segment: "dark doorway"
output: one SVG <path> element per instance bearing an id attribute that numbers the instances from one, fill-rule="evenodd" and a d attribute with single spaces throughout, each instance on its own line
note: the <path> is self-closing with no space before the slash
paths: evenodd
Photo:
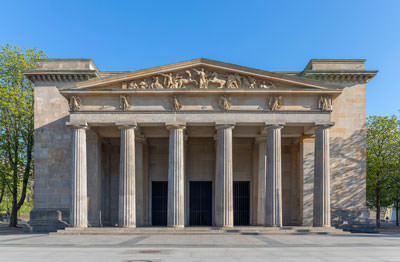
<path id="1" fill-rule="evenodd" d="M 233 201 L 234 207 L 234 225 L 249 225 L 249 218 L 250 202 L 249 195 L 250 197 L 249 182 L 247 181 L 241 181 L 239 182 L 234 182 L 233 185 L 233 191 L 234 197 Z"/>
<path id="2" fill-rule="evenodd" d="M 190 181 L 190 199 L 189 203 L 190 207 L 190 225 L 200 226 L 198 225 L 211 226 L 212 224 L 212 181 L 204 181 L 198 182 Z"/>
<path id="3" fill-rule="evenodd" d="M 155 226 L 166 226 L 167 224 L 167 220 L 168 188 L 168 182 L 166 181 L 153 181 L 152 184 L 152 225 Z"/>

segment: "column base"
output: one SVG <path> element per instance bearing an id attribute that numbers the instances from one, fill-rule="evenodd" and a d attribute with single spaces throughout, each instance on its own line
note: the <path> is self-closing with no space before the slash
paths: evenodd
<path id="1" fill-rule="evenodd" d="M 177 229 L 182 229 L 186 227 L 183 225 L 172 225 L 167 227 Z"/>
<path id="2" fill-rule="evenodd" d="M 136 225 L 128 225 L 126 226 L 117 226 L 120 228 L 136 228 Z"/>

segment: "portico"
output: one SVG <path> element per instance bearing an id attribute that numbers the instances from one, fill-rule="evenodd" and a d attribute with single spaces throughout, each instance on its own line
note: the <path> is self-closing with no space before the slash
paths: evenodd
<path id="1" fill-rule="evenodd" d="M 55 103 L 45 110 L 57 112 L 59 119 L 41 126 L 37 123 L 35 136 L 37 153 L 45 147 L 51 150 L 45 136 L 49 132 L 60 132 L 52 141 L 54 147 L 63 144 L 62 158 L 52 153 L 42 160 L 40 154 L 36 154 L 37 186 L 51 179 L 46 168 L 57 158 L 59 171 L 54 165 L 53 174 L 62 182 L 54 196 L 62 195 L 59 216 L 71 227 L 119 227 L 128 228 L 156 226 L 179 228 L 191 226 L 213 226 L 227 228 L 246 225 L 271 227 L 298 226 L 331 227 L 333 217 L 337 221 L 346 208 L 342 200 L 352 201 L 347 190 L 338 191 L 345 181 L 342 176 L 354 175 L 353 182 L 363 188 L 365 138 L 362 119 L 358 119 L 363 110 L 363 105 L 352 114 L 353 109 L 345 108 L 348 99 L 354 102 L 361 93 L 351 93 L 375 74 L 369 71 L 352 72 L 352 77 L 329 81 L 315 80 L 318 70 L 310 69 L 310 78 L 288 73 L 275 73 L 204 59 L 197 59 L 170 65 L 126 73 L 98 75 L 98 69 L 82 61 L 84 68 L 72 74 L 88 76 L 80 81 L 67 82 L 73 76 L 57 76 L 54 81 L 60 81 L 55 90 L 48 87 L 47 73 L 37 71 L 27 74 L 36 85 L 43 85 L 43 90 L 52 90 L 62 106 L 61 112 Z M 37 203 L 33 214 L 52 213 L 49 201 L 57 201 L 58 197 L 48 200 L 40 189 L 36 199 Z M 361 169 L 355 172 L 348 160 L 350 156 Z M 345 65 L 361 63 L 353 59 L 349 62 L 337 60 Z M 51 61 L 42 63 L 43 70 L 51 65 Z M 36 95 L 43 96 L 42 89 L 37 88 Z M 356 216 L 361 216 L 361 209 L 357 209 Z M 319 67 L 318 60 L 310 66 Z M 42 99 L 35 102 L 39 108 Z M 349 156 L 342 162 L 341 156 Z M 335 136 L 330 138 L 330 129 Z M 58 227 L 63 227 L 56 218 Z M 345 145 L 357 141 L 353 146 Z"/>
<path id="2" fill-rule="evenodd" d="M 114 139 L 119 142 L 120 153 L 119 172 L 119 187 L 118 224 L 110 223 L 109 225 L 124 227 L 147 226 L 152 225 L 151 214 L 151 209 L 140 208 L 140 216 L 145 217 L 137 226 L 136 204 L 150 206 L 152 200 L 148 190 L 139 202 L 135 190 L 135 182 L 137 178 L 135 171 L 135 163 L 141 162 L 145 159 L 144 152 L 149 153 L 149 143 L 157 143 L 161 148 L 164 140 L 164 149 L 168 146 L 168 165 L 162 167 L 165 171 L 168 186 L 167 199 L 167 225 L 173 227 L 190 226 L 190 206 L 185 202 L 189 200 L 189 179 L 187 173 L 189 161 L 187 152 L 192 147 L 192 143 L 208 143 L 216 149 L 214 159 L 215 169 L 211 177 L 195 178 L 201 180 L 210 180 L 214 187 L 212 226 L 230 227 L 234 226 L 234 198 L 233 191 L 234 175 L 234 160 L 241 161 L 233 158 L 233 139 L 243 140 L 252 147 L 251 152 L 259 153 L 252 162 L 258 159 L 260 168 L 255 171 L 251 170 L 247 181 L 256 184 L 252 193 L 263 197 L 258 197 L 254 200 L 250 197 L 251 206 L 258 205 L 257 212 L 252 212 L 248 225 L 258 225 L 278 227 L 283 226 L 282 195 L 282 140 L 298 140 L 292 148 L 300 147 L 299 138 L 293 138 L 292 130 L 307 129 L 316 130 L 315 152 L 322 151 L 321 155 L 316 154 L 315 159 L 314 204 L 314 226 L 330 226 L 330 194 L 326 191 L 329 187 L 330 173 L 329 168 L 324 168 L 329 161 L 329 154 L 323 153 L 329 151 L 329 133 L 328 129 L 332 124 L 308 124 L 303 127 L 290 125 L 286 127 L 287 135 L 282 138 L 282 130 L 286 130 L 283 123 L 276 124 L 266 123 L 257 125 L 253 123 L 247 127 L 244 123 L 217 124 L 207 123 L 203 125 L 176 121 L 157 126 L 150 123 L 110 123 L 108 127 L 103 123 L 74 125 L 72 121 L 67 124 L 83 135 L 73 137 L 73 144 L 73 151 L 77 155 L 84 155 L 91 154 L 85 145 L 78 140 L 88 131 L 88 126 L 98 134 L 111 133 L 109 129 L 120 130 L 120 137 Z M 83 210 L 71 213 L 71 221 L 81 221 L 73 226 L 82 227 L 88 226 L 87 204 L 83 201 L 72 201 L 72 210 Z M 87 176 L 86 166 L 82 165 L 82 161 L 73 161 L 73 177 L 84 184 Z M 74 199 L 87 199 L 86 191 L 75 190 Z M 147 174 L 146 178 L 141 177 L 141 186 L 146 184 L 151 186 L 152 177 Z M 146 148 L 139 153 L 135 155 L 135 143 Z M 135 141 L 135 132 L 141 136 L 142 142 Z M 113 151 L 103 152 L 105 159 Z M 239 131 L 234 135 L 233 131 L 237 125 Z M 156 173 L 147 165 L 146 170 Z M 300 167 L 294 172 L 300 175 Z M 148 179 L 147 183 L 143 183 L 143 179 Z M 289 224 L 294 224 L 288 218 Z M 303 187 L 301 183 L 296 187 Z M 260 140 L 265 142 L 257 144 Z M 187 126 L 191 131 L 186 131 Z M 203 131 L 203 135 L 198 135 Z"/>

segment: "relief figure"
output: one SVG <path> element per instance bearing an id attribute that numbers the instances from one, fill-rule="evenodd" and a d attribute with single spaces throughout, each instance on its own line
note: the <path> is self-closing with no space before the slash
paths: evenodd
<path id="1" fill-rule="evenodd" d="M 163 86 L 159 81 L 159 77 L 157 76 L 155 77 L 153 77 L 153 83 L 151 84 L 151 88 L 157 88 L 155 89 L 159 88 L 157 89 L 163 88 Z"/>
<path id="2" fill-rule="evenodd" d="M 257 84 L 256 79 L 254 77 L 250 76 L 248 76 L 248 77 L 250 83 L 249 88 L 254 89 L 252 88 L 256 88 Z"/>
<path id="3" fill-rule="evenodd" d="M 322 111 L 331 111 L 332 109 L 332 98 L 329 96 L 322 96 L 319 98 L 318 105 L 319 109 Z"/>
<path id="4" fill-rule="evenodd" d="M 167 88 L 176 88 L 177 86 L 176 87 L 176 82 L 172 73 L 167 74 L 161 73 L 160 75 L 164 76 L 164 84 L 166 87 Z"/>
<path id="5" fill-rule="evenodd" d="M 192 85 L 197 86 L 198 84 L 197 80 L 193 79 L 192 78 L 191 72 L 188 70 L 186 70 L 185 73 L 186 73 L 188 77 L 186 78 L 181 77 L 177 77 L 177 87 L 180 88 L 184 88 L 184 86 L 192 84 Z"/>
<path id="6" fill-rule="evenodd" d="M 199 77 L 199 88 L 208 88 L 208 83 L 206 74 L 203 68 L 200 69 L 202 70 L 193 69 L 197 74 Z"/>
<path id="7" fill-rule="evenodd" d="M 237 81 L 237 77 L 234 75 L 228 75 L 227 82 L 227 88 L 239 88 L 239 85 Z"/>
<path id="8" fill-rule="evenodd" d="M 217 72 L 213 72 L 212 74 L 212 78 L 207 82 L 219 85 L 218 88 L 224 88 L 225 84 L 226 84 L 226 80 L 218 78 L 218 74 Z"/>
<path id="9" fill-rule="evenodd" d="M 174 111 L 179 111 L 182 107 L 182 106 L 179 100 L 175 95 L 172 99 L 172 107 Z"/>
<path id="10" fill-rule="evenodd" d="M 260 88 L 269 89 L 267 88 L 272 88 L 273 86 L 273 84 L 271 82 L 267 81 L 263 80 L 265 81 L 262 81 L 261 85 L 260 83 Z"/>
<path id="11" fill-rule="evenodd" d="M 279 110 L 281 108 L 282 100 L 282 96 L 271 96 L 269 99 L 269 100 L 268 104 L 271 111 Z"/>
<path id="12" fill-rule="evenodd" d="M 72 96 L 71 98 L 70 96 L 69 103 L 70 111 L 74 112 L 79 111 L 81 103 L 81 101 L 79 97 L 77 96 Z"/>
<path id="13" fill-rule="evenodd" d="M 143 80 L 139 83 L 139 87 L 143 89 L 148 88 L 148 83 L 144 80 Z"/>
<path id="14" fill-rule="evenodd" d="M 220 97 L 219 104 L 220 108 L 224 110 L 224 111 L 228 111 L 231 107 L 231 98 L 229 96 L 225 95 L 224 95 Z"/>
<path id="15" fill-rule="evenodd" d="M 129 107 L 129 103 L 126 95 L 121 95 L 120 98 L 120 110 L 123 111 L 127 111 Z"/>
<path id="16" fill-rule="evenodd" d="M 128 86 L 129 89 L 138 89 L 139 87 L 136 82 L 137 81 L 131 81 Z"/>

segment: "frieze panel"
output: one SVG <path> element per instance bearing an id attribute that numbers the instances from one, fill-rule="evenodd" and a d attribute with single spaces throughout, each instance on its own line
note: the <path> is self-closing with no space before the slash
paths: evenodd
<path id="1" fill-rule="evenodd" d="M 267 80 L 258 78 L 251 76 L 233 73 L 212 70 L 207 70 L 203 68 L 192 68 L 183 71 L 164 73 L 141 79 L 138 79 L 128 82 L 128 89 L 181 89 L 188 88 L 211 89 L 213 88 L 218 89 L 237 89 L 244 88 L 253 89 L 257 88 L 264 89 L 274 88 L 275 87 L 273 83 Z"/>

